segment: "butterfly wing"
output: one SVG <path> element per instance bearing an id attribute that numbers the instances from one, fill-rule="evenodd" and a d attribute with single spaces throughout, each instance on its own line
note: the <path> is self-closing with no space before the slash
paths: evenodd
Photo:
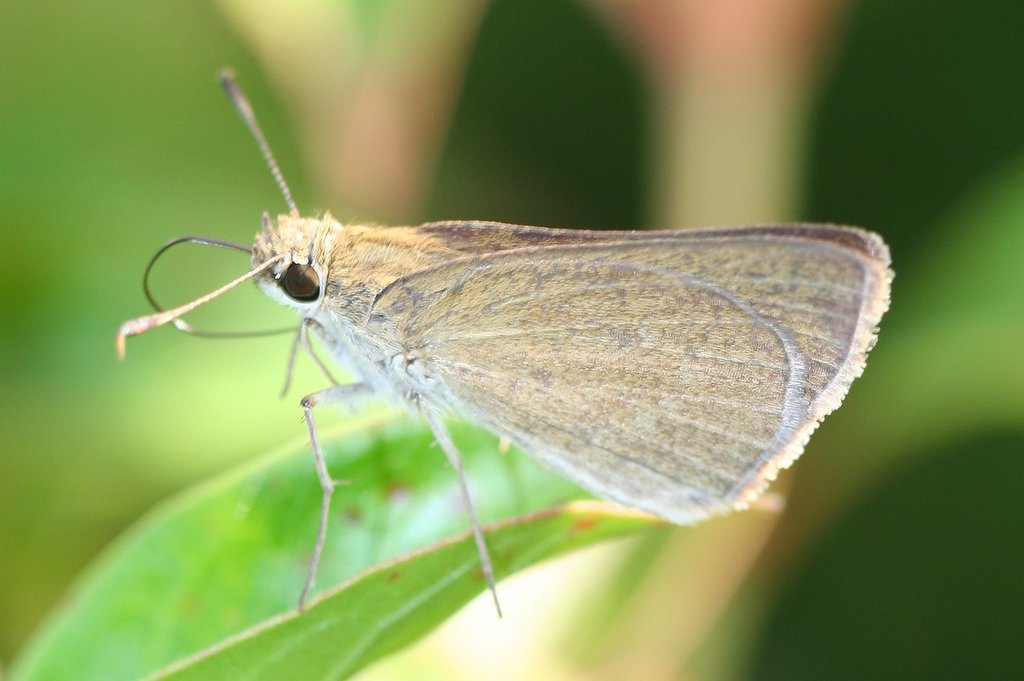
<path id="1" fill-rule="evenodd" d="M 796 458 L 821 418 L 837 407 L 863 366 L 889 295 L 888 252 L 880 239 L 863 231 L 827 226 L 791 227 L 644 233 L 565 237 L 562 243 L 516 248 L 457 259 L 401 278 L 378 295 L 368 322 L 374 332 L 390 339 L 441 389 L 424 394 L 508 437 L 532 455 L 597 494 L 682 524 L 750 501 L 780 469 Z"/>
<path id="2" fill-rule="evenodd" d="M 630 239 L 639 233 L 644 239 L 654 234 L 677 235 L 681 232 L 649 232 L 565 229 L 516 225 L 490 221 L 442 221 L 420 225 L 415 229 L 419 234 L 438 238 L 449 248 L 459 252 L 476 255 L 523 248 L 605 243 L 615 243 Z"/>

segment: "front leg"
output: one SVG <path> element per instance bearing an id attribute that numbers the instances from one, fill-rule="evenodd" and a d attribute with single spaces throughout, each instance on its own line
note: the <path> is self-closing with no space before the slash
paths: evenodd
<path id="1" fill-rule="evenodd" d="M 280 395 L 284 398 L 290 387 L 296 361 L 300 349 L 305 350 L 319 369 L 331 384 L 336 386 L 340 384 L 330 372 L 326 365 L 315 352 L 309 340 L 308 329 L 313 326 L 322 327 L 316 320 L 310 317 L 306 317 L 300 323 L 294 337 L 287 362 L 285 379 Z"/>
<path id="2" fill-rule="evenodd" d="M 308 568 L 306 578 L 299 598 L 298 609 L 303 609 L 308 595 L 312 587 L 325 542 L 331 497 L 335 488 L 341 483 L 331 478 L 320 444 L 313 414 L 313 408 L 322 404 L 350 405 L 372 395 L 369 385 L 362 383 L 354 383 L 333 387 L 307 395 L 301 401 L 305 420 L 308 428 L 315 467 L 322 490 L 322 497 L 317 535 L 313 555 Z"/>

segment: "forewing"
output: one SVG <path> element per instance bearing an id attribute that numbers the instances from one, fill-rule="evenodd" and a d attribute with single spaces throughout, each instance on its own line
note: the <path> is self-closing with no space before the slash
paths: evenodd
<path id="1" fill-rule="evenodd" d="M 490 221 L 443 221 L 420 225 L 416 228 L 419 233 L 440 238 L 448 248 L 460 252 L 478 255 L 513 249 L 617 242 L 632 236 L 635 232 L 595 230 L 563 229 L 516 225 Z M 652 232 L 641 232 L 646 236 Z"/>
<path id="2" fill-rule="evenodd" d="M 401 278 L 379 296 L 369 320 L 375 331 L 389 337 L 439 385 L 445 406 L 464 412 L 518 443 L 528 452 L 599 495 L 650 511 L 675 522 L 687 522 L 753 499 L 776 471 L 796 458 L 815 425 L 838 404 L 862 368 L 878 322 L 887 306 L 890 274 L 886 249 L 877 237 L 858 231 L 823 226 L 629 234 L 623 241 L 522 248 L 461 259 Z"/>

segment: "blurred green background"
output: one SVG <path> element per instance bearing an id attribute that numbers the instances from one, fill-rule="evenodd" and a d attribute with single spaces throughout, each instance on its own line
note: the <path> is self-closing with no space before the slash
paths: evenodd
<path id="1" fill-rule="evenodd" d="M 0 373 L 4 403 L 0 412 L 0 660 L 8 663 L 95 555 L 157 499 L 303 435 L 295 398 L 319 383 L 307 366 L 288 399 L 278 400 L 289 338 L 203 342 L 164 329 L 131 341 L 124 365 L 115 358 L 112 336 L 121 320 L 147 311 L 138 283 L 147 258 L 165 239 L 195 233 L 248 242 L 263 211 L 284 208 L 253 143 L 213 81 L 216 69 L 231 64 L 251 98 L 304 213 L 327 209 L 340 219 L 405 225 L 441 218 L 482 218 L 553 226 L 668 227 L 816 220 L 862 225 L 883 234 L 892 247 L 896 275 L 892 306 L 866 370 L 840 411 L 825 421 L 796 467 L 772 488 L 787 497 L 783 514 L 749 513 L 667 532 L 540 570 L 559 608 L 538 606 L 526 617 L 465 627 L 454 621 L 424 643 L 367 671 L 366 678 L 523 678 L 702 678 L 1010 678 L 1024 674 L 1024 349 L 1024 4 L 1010 0 L 865 0 L 826 4 L 817 0 L 544 0 L 166 2 L 63 4 L 8 0 L 0 6 Z M 237 275 L 248 263 L 242 255 L 183 248 L 160 263 L 154 284 L 166 302 L 188 299 Z M 196 322 L 223 329 L 267 328 L 289 317 L 247 290 L 196 315 Z"/>

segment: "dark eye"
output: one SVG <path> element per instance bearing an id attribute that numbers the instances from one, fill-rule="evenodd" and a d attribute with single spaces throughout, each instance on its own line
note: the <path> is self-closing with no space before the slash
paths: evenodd
<path id="1" fill-rule="evenodd" d="M 281 285 L 288 296 L 297 301 L 306 302 L 315 301 L 319 296 L 320 292 L 319 277 L 315 270 L 310 265 L 296 264 L 291 264 L 285 272 L 281 280 Z"/>

